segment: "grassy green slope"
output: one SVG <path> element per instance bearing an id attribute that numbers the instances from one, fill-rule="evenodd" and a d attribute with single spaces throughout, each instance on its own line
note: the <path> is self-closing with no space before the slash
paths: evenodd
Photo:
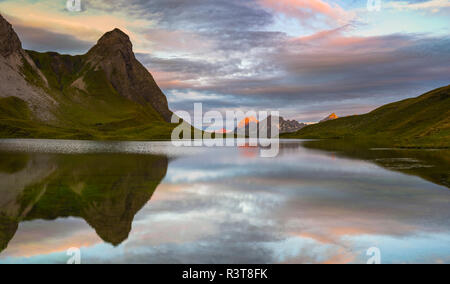
<path id="1" fill-rule="evenodd" d="M 47 79 L 48 85 L 44 82 L 34 69 L 25 61 L 22 71 L 28 82 L 43 89 L 54 98 L 58 105 L 53 112 L 56 121 L 44 123 L 35 119 L 26 102 L 14 97 L 0 98 L 0 138 L 44 138 L 69 139 L 120 140 L 168 140 L 175 125 L 168 123 L 149 105 L 144 106 L 133 102 L 119 95 L 107 79 L 103 71 L 93 70 L 90 65 L 85 63 L 83 56 L 60 55 L 56 53 L 42 53 L 31 51 L 27 51 L 30 56 Z M 73 86 L 74 81 L 81 77 L 84 78 L 85 87 L 83 90 Z"/>
<path id="2" fill-rule="evenodd" d="M 376 144 L 404 147 L 437 147 L 446 148 L 450 147 L 450 86 L 434 90 L 419 97 L 405 100 L 387 105 L 373 111 L 373 112 L 363 115 L 346 117 L 306 127 L 295 133 L 281 136 L 284 138 L 297 138 L 328 139 L 332 138 L 366 140 L 378 143 Z"/>
<path id="3" fill-rule="evenodd" d="M 0 135 L 7 138 L 12 137 L 28 137 L 30 133 L 30 129 L 37 127 L 37 126 L 32 120 L 32 116 L 27 103 L 20 99 L 15 97 L 8 97 L 6 98 L 0 98 Z"/>

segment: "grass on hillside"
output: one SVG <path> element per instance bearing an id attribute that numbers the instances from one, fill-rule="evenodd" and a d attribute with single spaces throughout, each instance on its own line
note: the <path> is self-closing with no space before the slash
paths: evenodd
<path id="1" fill-rule="evenodd" d="M 391 146 L 418 148 L 450 148 L 450 85 L 430 92 L 418 97 L 390 104 L 377 109 L 368 114 L 346 117 L 309 126 L 295 133 L 282 135 L 282 138 L 327 139 L 345 139 L 349 140 L 353 139 Z"/>
<path id="2" fill-rule="evenodd" d="M 166 122 L 162 117 L 150 104 L 142 105 L 129 100 L 118 94 L 114 87 L 110 84 L 104 72 L 95 70 L 80 56 L 61 55 L 56 53 L 42 53 L 31 51 L 27 51 L 41 72 L 47 78 L 47 84 L 28 62 L 23 62 L 22 72 L 29 83 L 43 89 L 57 102 L 58 106 L 52 112 L 54 119 L 46 123 L 37 120 L 25 101 L 15 97 L 0 98 L 0 138 L 38 138 L 61 139 L 98 140 L 170 140 L 172 131 L 177 125 Z M 82 77 L 86 88 L 80 89 L 73 86 L 74 81 Z"/>
<path id="3" fill-rule="evenodd" d="M 37 121 L 32 117 L 31 112 L 26 102 L 14 97 L 0 98 L 0 137 L 5 138 L 31 138 L 54 139 L 95 140 L 170 140 L 172 132 L 176 125 L 167 123 L 163 121 L 155 121 L 146 116 L 146 112 L 141 112 L 137 106 L 126 110 L 122 109 L 123 113 L 116 117 L 100 112 L 98 116 L 94 113 L 87 110 L 79 106 L 72 106 L 71 114 L 73 121 L 67 120 L 67 126 L 62 126 L 48 125 Z M 76 115 L 80 115 L 80 121 L 76 120 Z M 81 119 L 84 113 L 87 116 Z"/>

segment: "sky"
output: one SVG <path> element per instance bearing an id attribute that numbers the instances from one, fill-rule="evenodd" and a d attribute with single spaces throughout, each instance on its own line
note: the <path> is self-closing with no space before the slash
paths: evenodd
<path id="1" fill-rule="evenodd" d="M 294 119 L 304 122 L 315 122 L 332 113 L 342 116 L 365 113 L 387 103 L 419 95 L 450 83 L 450 0 L 405 0 L 401 1 L 373 0 L 152 0 L 81 0 L 82 11 L 70 11 L 66 9 L 66 0 L 0 0 L 0 13 L 13 24 L 23 43 L 24 48 L 40 51 L 55 51 L 68 54 L 84 54 L 106 32 L 118 27 L 130 35 L 137 58 L 147 67 L 167 96 L 171 110 L 193 112 L 193 103 L 202 102 L 204 111 L 216 110 L 224 113 L 228 110 L 255 111 L 267 110 L 278 111 L 285 119 Z"/>

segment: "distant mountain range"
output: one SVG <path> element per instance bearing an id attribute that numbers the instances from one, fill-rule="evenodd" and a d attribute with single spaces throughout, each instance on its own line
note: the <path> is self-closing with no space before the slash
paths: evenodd
<path id="1" fill-rule="evenodd" d="M 351 140 L 359 140 L 372 141 L 382 145 L 405 147 L 423 147 L 450 148 L 450 86 L 446 86 L 427 93 L 421 96 L 386 105 L 375 110 L 367 114 L 351 116 L 327 121 L 317 124 L 308 126 L 295 133 L 283 135 L 282 138 L 322 138 L 326 139 L 337 138 Z"/>
<path id="2" fill-rule="evenodd" d="M 271 131 L 272 121 L 275 117 L 269 116 L 265 120 L 259 121 L 254 117 L 248 117 L 239 122 L 237 127 L 234 131 L 236 134 L 245 133 L 245 136 L 258 137 L 260 129 L 261 129 L 267 133 L 267 137 L 271 137 L 272 129 Z M 280 134 L 287 133 L 291 133 L 299 130 L 308 125 L 294 120 L 286 120 L 282 117 L 278 117 L 279 121 L 278 128 Z"/>
<path id="3" fill-rule="evenodd" d="M 293 120 L 284 120 L 284 118 L 282 117 L 280 117 L 280 133 L 290 133 L 295 132 L 307 126 L 307 124 L 298 122 L 299 121 Z"/>
<path id="4" fill-rule="evenodd" d="M 22 49 L 21 41 L 9 23 L 0 14 L 0 138 L 58 138 L 81 139 L 169 139 L 174 125 L 169 123 L 172 113 L 169 109 L 167 99 L 145 67 L 137 61 L 132 49 L 132 43 L 126 34 L 117 29 L 107 33 L 86 54 L 77 56 L 63 55 L 53 52 L 42 53 Z"/>

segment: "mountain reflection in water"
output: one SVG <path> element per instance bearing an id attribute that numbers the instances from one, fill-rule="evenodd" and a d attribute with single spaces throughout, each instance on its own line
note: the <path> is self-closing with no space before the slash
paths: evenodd
<path id="1" fill-rule="evenodd" d="M 131 229 L 134 216 L 150 199 L 156 188 L 167 173 L 168 160 L 165 156 L 143 155 L 99 154 L 79 155 L 18 154 L 3 153 L 0 165 L 0 172 L 2 187 L 1 194 L 0 221 L 0 250 L 5 249 L 9 241 L 14 235 L 20 222 L 40 219 L 45 220 L 53 220 L 63 217 L 81 217 L 90 225 L 105 242 L 117 245 L 126 240 Z"/>
<path id="2" fill-rule="evenodd" d="M 367 248 L 380 247 L 383 263 L 450 263 L 450 192 L 448 188 L 448 151 L 409 151 L 390 149 L 372 149 L 358 145 L 308 141 L 281 141 L 279 155 L 273 159 L 260 158 L 258 147 L 226 148 L 175 148 L 169 143 L 151 143 L 56 141 L 0 141 L 0 213 L 0 263 L 66 263 L 66 249 L 73 247 L 81 247 L 82 263 L 365 263 Z"/>

